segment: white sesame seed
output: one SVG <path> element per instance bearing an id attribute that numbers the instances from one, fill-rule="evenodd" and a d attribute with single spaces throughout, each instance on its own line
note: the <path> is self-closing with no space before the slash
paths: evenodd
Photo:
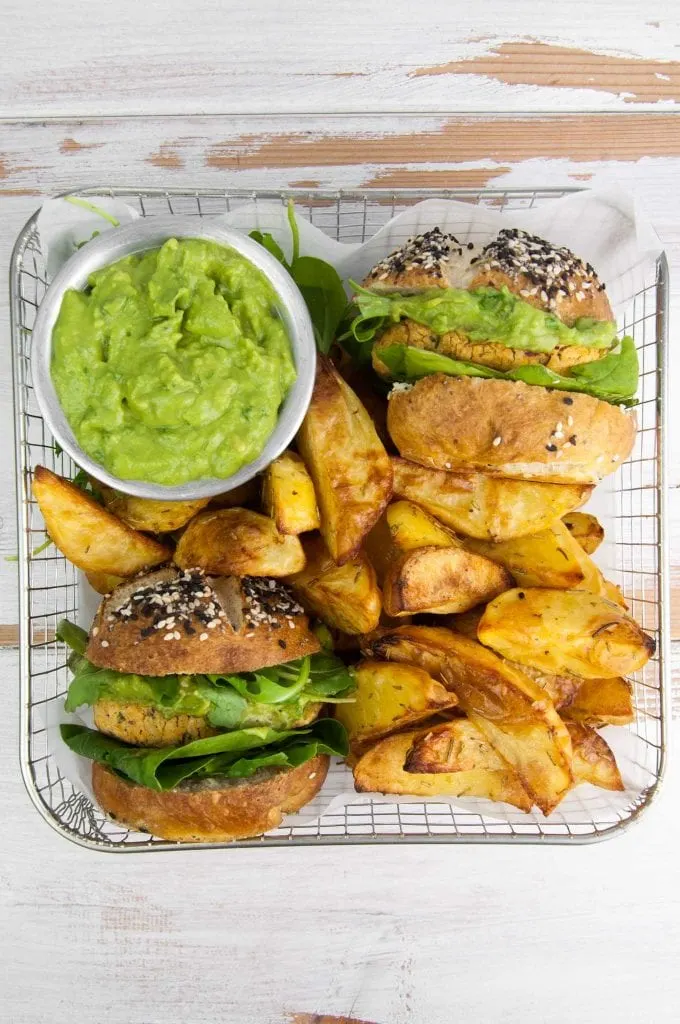
<path id="1" fill-rule="evenodd" d="M 446 462 L 445 464 L 445 468 L 446 470 L 450 470 L 452 468 L 452 464 L 450 462 Z"/>
<path id="2" fill-rule="evenodd" d="M 179 640 L 181 637 L 180 632 L 175 630 L 173 634 L 175 640 Z"/>
<path id="3" fill-rule="evenodd" d="M 175 633 L 171 632 L 164 635 L 164 640 L 166 641 L 173 640 L 174 638 L 174 634 Z"/>
<path id="4" fill-rule="evenodd" d="M 567 424 L 568 426 L 572 426 L 574 421 L 573 418 L 573 416 L 569 416 L 567 419 Z"/>
<path id="5" fill-rule="evenodd" d="M 106 640 L 102 640 L 101 642 L 101 646 L 105 648 L 106 648 L 109 646 L 109 642 Z"/>
<path id="6" fill-rule="evenodd" d="M 555 431 L 556 433 L 562 430 L 563 425 L 561 421 L 556 424 Z"/>
<path id="7" fill-rule="evenodd" d="M 317 772 L 313 772 L 309 774 L 309 779 L 312 780 L 316 777 L 318 773 Z"/>
<path id="8" fill-rule="evenodd" d="M 502 438 L 501 436 L 497 436 L 493 439 L 492 444 L 494 447 L 498 447 L 502 442 Z"/>
<path id="9" fill-rule="evenodd" d="M 93 636 L 97 636 L 99 632 L 99 628 L 95 626 L 92 630 L 92 634 Z"/>
<path id="10" fill-rule="evenodd" d="M 209 640 L 208 639 L 208 633 L 205 632 L 200 634 L 199 639 L 201 641 Z"/>
<path id="11" fill-rule="evenodd" d="M 288 620 L 288 624 L 290 629 L 295 629 L 295 624 L 293 620 Z"/>

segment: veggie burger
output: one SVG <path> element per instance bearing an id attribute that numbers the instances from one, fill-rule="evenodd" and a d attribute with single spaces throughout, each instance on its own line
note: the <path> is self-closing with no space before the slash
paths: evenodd
<path id="1" fill-rule="evenodd" d="M 606 290 L 592 267 L 569 251 L 518 229 L 505 229 L 480 251 L 435 228 L 411 239 L 376 265 L 360 285 L 354 285 L 356 312 L 347 335 L 354 347 L 370 344 L 373 367 L 382 378 L 394 383 L 388 410 L 388 429 L 403 457 L 438 469 L 479 471 L 496 476 L 563 483 L 596 483 L 630 454 L 635 437 L 635 419 L 623 410 L 633 404 L 638 380 L 638 361 L 632 338 L 619 339 Z"/>
<path id="2" fill-rule="evenodd" d="M 257 577 L 210 578 L 200 571 L 164 567 L 121 585 L 103 600 L 89 635 L 68 621 L 62 622 L 58 635 L 71 649 L 69 664 L 74 676 L 66 700 L 66 711 L 91 706 L 97 730 L 74 724 L 62 725 L 62 737 L 74 752 L 93 760 L 93 791 L 106 814 L 130 827 L 173 841 L 227 841 L 255 836 L 278 826 L 284 813 L 297 811 L 317 794 L 326 777 L 330 755 L 347 753 L 345 732 L 339 722 L 319 715 L 327 704 L 345 699 L 355 687 L 351 673 L 339 659 L 323 651 L 300 605 L 281 581 Z"/>

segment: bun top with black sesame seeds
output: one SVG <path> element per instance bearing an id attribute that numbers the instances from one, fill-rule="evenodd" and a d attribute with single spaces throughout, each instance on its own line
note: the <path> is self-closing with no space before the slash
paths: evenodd
<path id="1" fill-rule="evenodd" d="M 208 577 L 199 569 L 183 570 L 168 566 L 123 583 L 103 600 L 90 633 L 86 657 L 98 667 L 151 676 L 252 671 L 298 658 L 319 651 L 319 642 L 310 630 L 305 612 L 282 581 L 256 577 Z"/>

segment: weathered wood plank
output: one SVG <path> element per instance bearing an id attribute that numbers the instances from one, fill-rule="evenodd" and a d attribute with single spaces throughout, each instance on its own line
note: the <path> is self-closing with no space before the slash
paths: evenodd
<path id="1" fill-rule="evenodd" d="M 353 0 L 336 0 L 332 8 L 305 0 L 276 4 L 261 0 L 246 4 L 195 1 L 188 18 L 186 3 L 142 4 L 129 0 L 97 5 L 85 15 L 79 0 L 64 0 L 58 5 L 41 0 L 31 5 L 30 16 L 21 0 L 6 0 L 4 5 L 5 45 L 0 73 L 0 117 L 97 116 L 103 113 L 168 114 L 284 112 L 337 112 L 443 110 L 617 110 L 633 105 L 648 109 L 678 104 L 678 65 L 674 40 L 675 12 L 669 0 L 619 1 L 614 14 L 609 0 L 573 0 L 567 7 L 551 7 L 549 19 L 537 18 L 533 0 L 518 0 L 510 5 L 499 0 L 463 7 L 441 0 L 429 0 L 426 18 L 414 19 L 413 6 L 368 4 L 359 13 Z"/>

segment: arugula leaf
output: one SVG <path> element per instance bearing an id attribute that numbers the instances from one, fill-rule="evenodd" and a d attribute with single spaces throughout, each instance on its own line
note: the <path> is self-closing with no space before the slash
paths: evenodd
<path id="1" fill-rule="evenodd" d="M 341 660 L 330 654 L 320 654 L 249 673 L 237 674 L 145 676 L 94 667 L 84 656 L 88 640 L 86 632 L 64 619 L 57 629 L 57 637 L 72 648 L 69 665 L 74 674 L 66 699 L 65 709 L 71 712 L 84 705 L 91 706 L 102 698 L 128 703 L 139 703 L 153 707 L 167 717 L 183 714 L 205 717 L 217 728 L 231 729 L 266 725 L 275 729 L 287 728 L 300 719 L 308 703 L 346 701 L 355 687 L 353 676 Z"/>
<path id="2" fill-rule="evenodd" d="M 502 372 L 480 365 L 450 358 L 434 352 L 403 345 L 393 345 L 380 350 L 380 357 L 396 380 L 406 381 L 416 380 L 433 373 L 442 373 L 454 376 L 471 376 L 519 381 L 532 385 L 587 394 L 613 404 L 634 405 L 638 379 L 638 358 L 633 339 L 627 336 L 622 339 L 619 348 L 596 361 L 571 367 L 566 375 L 561 375 L 541 365 L 524 365 Z"/>
<path id="3" fill-rule="evenodd" d="M 129 746 L 96 731 L 67 723 L 61 726 L 61 735 L 67 746 L 77 754 L 106 765 L 135 782 L 157 791 L 165 791 L 173 788 L 186 779 L 217 776 L 248 777 L 261 767 L 272 766 L 284 767 L 301 764 L 320 753 L 344 756 L 348 748 L 345 730 L 339 722 L 323 719 L 307 728 L 293 731 L 278 731 L 266 728 L 256 728 L 237 730 L 198 740 L 176 747 L 155 749 Z"/>
<path id="4" fill-rule="evenodd" d="M 108 222 L 114 227 L 120 226 L 120 221 L 113 215 L 104 210 L 100 207 L 86 200 L 76 196 L 65 196 L 65 201 L 75 206 L 83 208 L 100 216 Z"/>
<path id="5" fill-rule="evenodd" d="M 295 216 L 293 200 L 288 203 L 287 215 L 292 237 L 292 257 L 290 263 L 286 259 L 283 251 L 272 235 L 255 230 L 250 232 L 249 236 L 269 251 L 286 269 L 297 285 L 308 307 L 318 349 L 324 354 L 328 352 L 335 338 L 338 326 L 348 308 L 348 301 L 342 281 L 334 267 L 322 259 L 300 255 L 300 244 L 299 229 Z"/>

